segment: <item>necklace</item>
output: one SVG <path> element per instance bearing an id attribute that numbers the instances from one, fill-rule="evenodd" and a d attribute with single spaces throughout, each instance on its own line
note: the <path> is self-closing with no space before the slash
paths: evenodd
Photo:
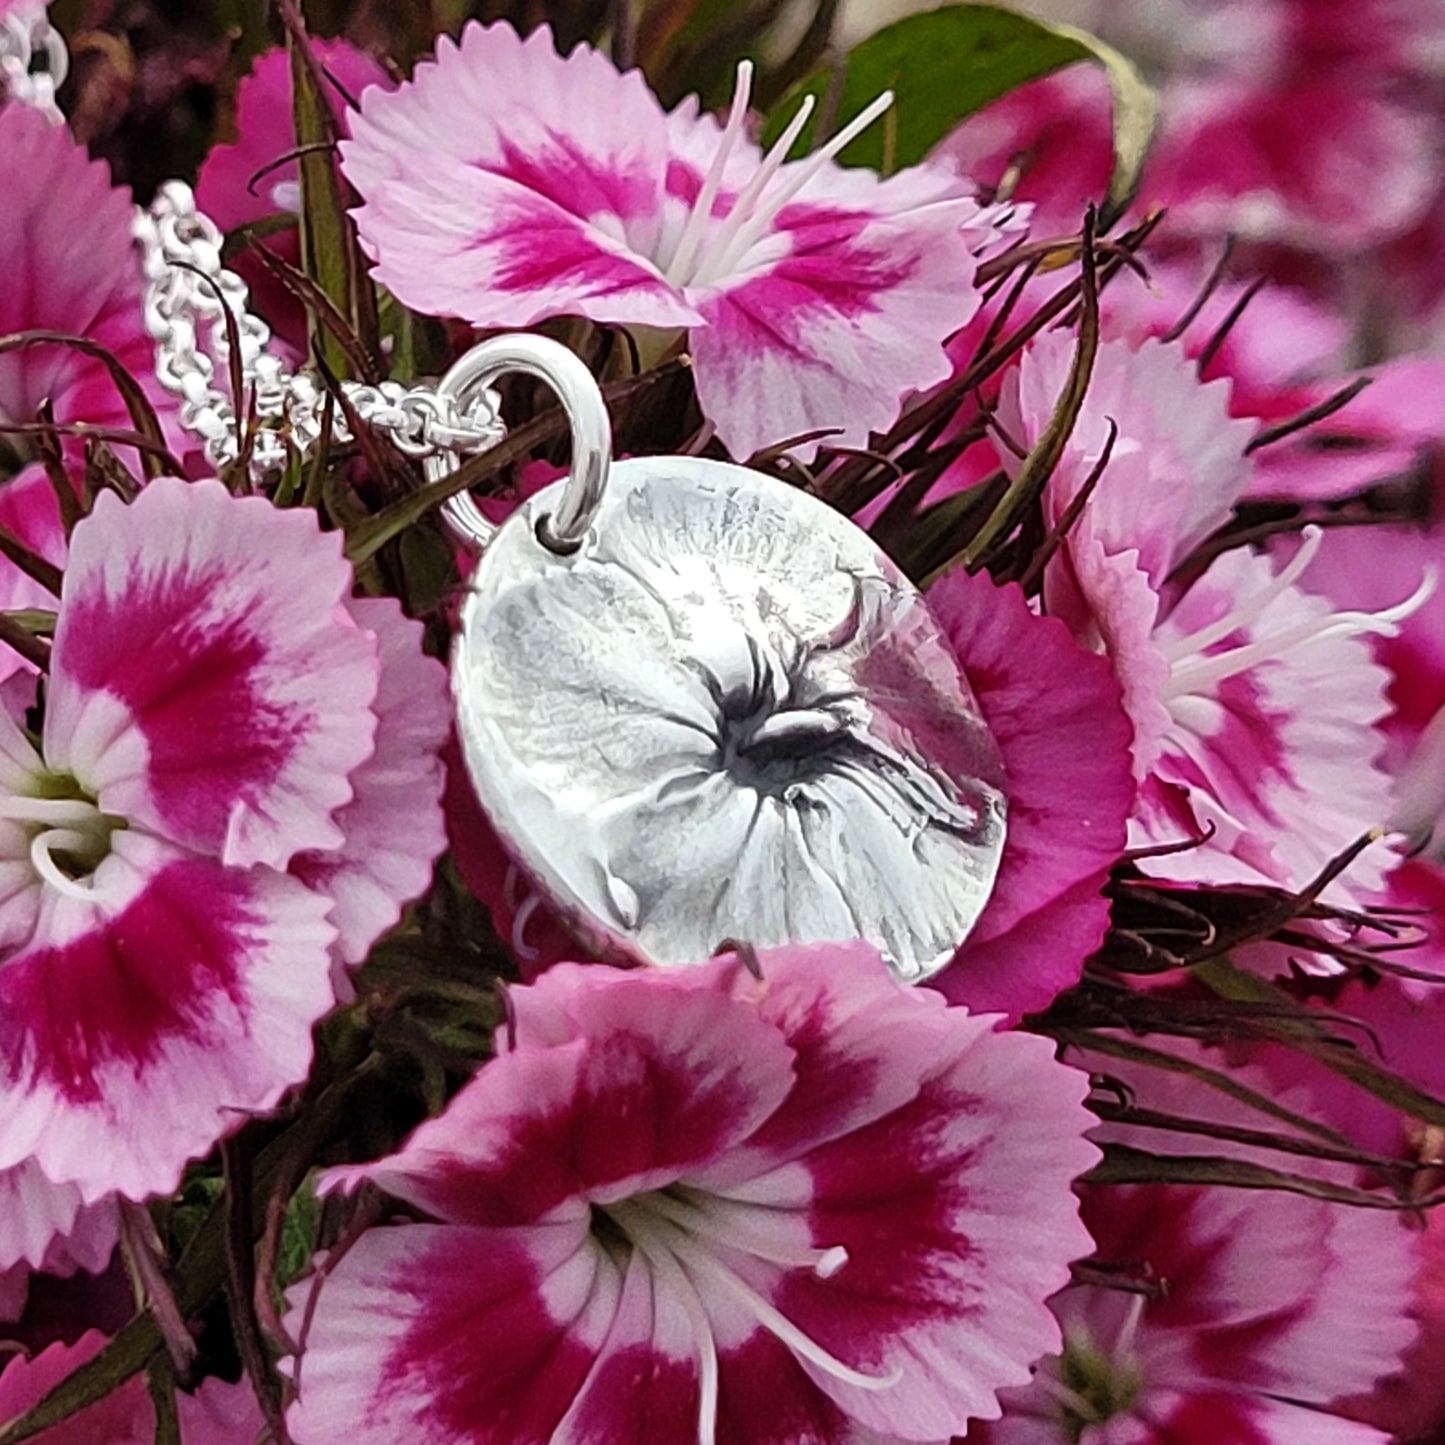
<path id="1" fill-rule="evenodd" d="M 576 355 L 544 337 L 510 333 L 474 345 L 438 385 L 342 383 L 355 413 L 438 479 L 503 436 L 493 384 L 510 371 L 531 374 L 555 390 L 572 424 L 572 470 L 494 529 L 465 493 L 443 509 L 450 527 L 478 553 L 453 646 L 452 675 L 460 744 L 481 804 L 509 849 L 585 942 L 601 953 L 669 967 L 703 960 L 727 941 L 762 947 L 863 938 L 879 947 L 901 979 L 918 982 L 946 966 L 987 903 L 1003 850 L 1006 814 L 1001 761 L 960 668 L 921 596 L 859 528 L 817 498 L 749 468 L 687 456 L 612 460 L 610 423 L 597 382 Z M 311 375 L 287 372 L 240 279 L 221 265 L 221 235 L 182 182 L 168 182 L 133 224 L 147 283 L 146 324 L 157 345 L 157 379 L 181 399 L 180 419 L 219 468 L 241 454 L 237 406 L 216 379 L 228 369 L 228 316 L 238 339 L 241 380 L 260 424 L 248 458 L 252 481 L 264 487 L 295 449 L 316 445 L 326 396 Z M 49 84 L 12 78 L 60 44 L 39 11 L 22 61 L 11 43 L 12 96 L 52 107 L 57 60 L 48 58 Z"/>

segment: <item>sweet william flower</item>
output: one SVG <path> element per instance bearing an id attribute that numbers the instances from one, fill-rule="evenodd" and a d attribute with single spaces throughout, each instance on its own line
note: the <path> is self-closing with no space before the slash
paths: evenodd
<path id="1" fill-rule="evenodd" d="M 1410 1255 L 1404 1235 L 1369 1212 L 1290 1195 L 1201 1187 L 1141 1186 L 1086 1191 L 1083 1215 L 1099 1244 L 1099 1263 L 1141 1283 L 1141 1292 L 1079 1284 L 1053 1301 L 1065 1339 L 1063 1354 L 1040 1363 L 1033 1385 L 1005 1395 L 1003 1419 L 969 1432 L 970 1445 L 1382 1445 L 1390 1438 L 1376 1428 L 1329 1412 L 1353 1386 L 1365 1386 L 1394 1367 L 1414 1328 L 1405 1317 Z"/>
<path id="2" fill-rule="evenodd" d="M 424 885 L 441 846 L 439 747 L 448 717 L 441 666 L 420 655 L 418 630 L 390 600 L 354 600 L 339 536 L 320 534 L 313 514 L 231 495 L 218 483 L 158 479 L 128 506 L 107 492 L 72 534 L 38 734 L 13 680 L 0 708 L 0 1170 L 32 1161 L 51 1184 L 76 1187 L 88 1202 L 114 1190 L 135 1198 L 174 1188 L 183 1166 L 248 1112 L 269 1109 L 310 1066 L 312 1025 L 334 1002 L 333 970 L 355 960 Z"/>
<path id="3" fill-rule="evenodd" d="M 1341 610 L 1297 585 L 1321 539 L 1309 534 L 1299 555 L 1283 567 L 1241 548 L 1219 555 L 1195 581 L 1180 566 L 1224 522 L 1248 487 L 1250 422 L 1230 416 L 1227 382 L 1200 383 L 1180 343 L 1149 339 L 1134 347 L 1119 339 L 1101 343 L 1083 409 L 1044 497 L 1045 518 L 1055 525 L 1102 455 L 1112 426 L 1119 432 L 1097 487 L 1045 575 L 1045 606 L 1113 662 L 1135 730 L 1134 761 L 1141 788 L 1129 842 L 1140 847 L 1200 840 L 1191 850 L 1140 860 L 1145 872 L 1188 881 L 1301 888 L 1366 831 L 1389 821 L 1390 781 L 1380 767 L 1387 674 L 1372 659 L 1365 635 L 1391 632 L 1419 598 L 1376 614 Z M 1031 344 L 1002 393 L 1004 426 L 1026 446 L 1035 443 L 1052 413 L 1071 363 L 1071 338 L 1051 333 Z M 1375 847 L 1360 858 L 1331 896 L 1358 902 L 1382 877 L 1386 850 Z"/>
<path id="4" fill-rule="evenodd" d="M 1065 1338 L 1062 1354 L 1041 1362 L 1029 1387 L 1005 1392 L 1003 1418 L 969 1431 L 969 1445 L 1387 1445 L 1383 1431 L 1344 1416 L 1347 1397 L 1394 1372 L 1417 1330 L 1408 1313 L 1415 1259 L 1412 1239 L 1386 1214 L 1295 1194 L 1221 1187 L 1152 1185 L 1082 1188 L 1083 1216 L 1098 1245 L 1095 1262 L 1119 1287 L 1074 1283 L 1051 1301 Z M 1260 1128 L 1260 1113 L 1187 1073 L 1128 1063 L 1096 1052 L 1072 1060 L 1104 1074 L 1138 1107 L 1209 1125 Z M 1094 1137 L 1165 1155 L 1216 1156 L 1281 1168 L 1279 1154 L 1223 1140 L 1124 1123 L 1108 1123 Z M 1281 1093 L 1257 1067 L 1230 1067 L 1234 1082 L 1307 1114 L 1311 1105 L 1299 1091 Z M 1288 1167 L 1335 1184 L 1354 1183 L 1349 1166 L 1291 1155 Z M 1195 1061 L 1220 1069 L 1219 1057 L 1181 1040 L 1170 1045 L 1186 1070 Z"/>
<path id="5" fill-rule="evenodd" d="M 731 957 L 668 973 L 561 964 L 514 994 L 514 1041 L 391 1158 L 329 1172 L 324 1191 L 371 1182 L 427 1220 L 371 1229 L 296 1292 L 289 1327 L 302 1345 L 288 1425 L 297 1444 L 536 1445 L 586 1441 L 777 1445 L 945 1440 L 973 1418 L 996 1414 L 995 1390 L 1026 1377 L 1029 1363 L 1057 1339 L 1042 1302 L 1087 1245 L 1068 1182 L 1095 1157 L 1083 1134 L 1083 1077 L 1056 1063 L 1045 1040 L 994 1031 L 995 1020 L 951 1010 L 934 994 L 897 985 L 873 949 L 853 944 L 765 952 L 759 981 Z"/>
<path id="6" fill-rule="evenodd" d="M 409 307 L 487 327 L 528 327 L 547 317 L 576 314 L 601 323 L 688 331 L 701 407 L 735 456 L 819 428 L 838 428 L 842 444 L 859 444 L 894 418 L 904 394 L 943 381 L 950 371 L 942 342 L 978 310 L 974 252 L 995 237 L 994 224 L 959 180 L 944 170 L 910 169 L 888 179 L 836 166 L 831 157 L 881 110 L 875 104 L 807 161 L 782 162 L 798 131 L 791 128 L 766 157 L 745 133 L 749 69 L 745 63 L 727 123 L 700 114 L 693 98 L 666 114 L 637 71 L 620 74 L 604 56 L 584 45 L 559 58 L 546 25 L 523 42 L 507 24 L 473 25 L 395 92 L 368 90 L 342 150 L 345 174 L 364 200 L 356 220 L 381 282 Z"/>

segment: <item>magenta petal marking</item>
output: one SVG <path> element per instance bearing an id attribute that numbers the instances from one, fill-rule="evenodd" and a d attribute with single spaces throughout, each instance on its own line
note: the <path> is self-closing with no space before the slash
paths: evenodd
<path id="1" fill-rule="evenodd" d="M 0 966 L 0 1161 L 8 1165 L 31 1154 L 50 1179 L 74 1181 L 88 1200 L 114 1190 L 136 1197 L 172 1189 L 187 1159 L 205 1152 L 243 1113 L 271 1108 L 284 1090 L 303 1079 L 312 1057 L 311 1027 L 332 1002 L 328 950 L 335 933 L 323 921 L 327 905 L 293 880 L 263 869 L 239 871 L 175 854 L 137 834 L 122 833 L 95 875 L 97 903 L 49 897 L 32 944 Z"/>
<path id="2" fill-rule="evenodd" d="M 813 1445 L 867 1445 L 867 1440 L 839 1407 L 821 1391 L 790 1352 L 771 1336 L 761 1331 L 723 1356 L 717 1432 L 719 1445 L 792 1445 L 801 1440 Z"/>
<path id="3" fill-rule="evenodd" d="M 67 1105 L 94 1106 L 104 1097 L 100 1074 L 117 1061 L 138 1072 L 157 1061 L 170 1038 L 181 1036 L 198 1042 L 212 1009 L 212 993 L 245 1016 L 239 953 L 241 935 L 257 921 L 242 890 L 227 888 L 211 864 L 177 862 L 155 878 L 149 888 L 107 924 L 62 946 L 31 949 L 0 968 L 0 991 L 7 1002 L 0 1037 L 7 1063 L 3 1080 L 13 1088 L 21 1076 L 20 1060 L 33 1052 L 35 1075 L 56 1089 Z"/>
<path id="4" fill-rule="evenodd" d="M 348 1183 L 365 1178 L 445 1219 L 492 1226 L 533 1221 L 580 1192 L 596 1199 L 619 1198 L 668 1184 L 745 1137 L 774 1110 L 792 1084 L 792 1049 L 750 1006 L 728 1004 L 699 989 L 657 989 L 648 974 L 620 975 L 611 970 L 559 965 L 532 987 L 536 993 L 574 993 L 588 1036 L 554 1048 L 520 1048 L 487 1064 L 484 1087 L 462 1092 L 442 1116 L 419 1127 L 399 1153 L 377 1165 L 332 1171 L 328 1178 Z M 609 1037 L 606 1050 L 587 1046 L 602 1031 Z M 602 1117 L 612 1122 L 604 1132 L 594 1126 Z"/>
<path id="5" fill-rule="evenodd" d="M 406 173 L 373 184 L 357 217 L 363 236 L 384 234 L 391 243 L 377 248 L 376 278 L 424 313 L 460 316 L 478 326 L 528 326 L 548 317 L 568 313 L 611 324 L 640 324 L 665 328 L 695 325 L 700 315 L 649 261 L 580 216 L 503 175 L 485 172 L 443 156 L 432 156 L 425 178 Z M 342 145 L 349 162 L 358 142 Z"/>
<path id="6" fill-rule="evenodd" d="M 127 507 L 107 492 L 73 534 L 55 645 L 45 737 L 45 760 L 57 772 L 71 771 L 109 812 L 239 867 L 262 861 L 281 868 L 301 847 L 336 847 L 343 839 L 331 815 L 353 795 L 349 775 L 373 750 L 378 673 L 375 639 L 355 626 L 343 608 L 351 586 L 351 568 L 340 558 L 340 534 L 321 535 L 310 511 L 282 512 L 260 498 L 234 498 L 219 484 L 161 478 Z"/>
<path id="7" fill-rule="evenodd" d="M 657 1440 L 690 1440 L 698 1434 L 700 1394 L 696 1346 L 697 1325 L 684 1300 L 678 1298 L 644 1255 L 634 1252 L 628 1261 L 615 1312 L 591 1370 L 549 1445 L 650 1445 Z"/>
<path id="8" fill-rule="evenodd" d="M 980 300 L 971 283 L 975 262 L 960 228 L 973 203 L 945 201 L 906 216 L 879 215 L 866 207 L 791 206 L 778 219 L 778 228 L 740 262 L 736 273 L 688 290 L 708 323 L 692 335 L 700 402 L 730 450 L 737 456 L 820 427 L 839 429 L 838 442 L 858 446 L 894 420 L 904 394 L 945 380 L 951 369 L 942 340 L 972 319 Z"/>
<path id="9" fill-rule="evenodd" d="M 585 1219 L 513 1231 L 419 1225 L 371 1233 L 346 1255 L 346 1273 L 322 1290 L 298 1373 L 298 1400 L 287 1421 L 300 1445 L 547 1445 L 591 1366 L 616 1306 L 616 1269 L 586 1240 Z M 300 1328 L 307 1291 L 302 1285 L 290 1325 Z"/>

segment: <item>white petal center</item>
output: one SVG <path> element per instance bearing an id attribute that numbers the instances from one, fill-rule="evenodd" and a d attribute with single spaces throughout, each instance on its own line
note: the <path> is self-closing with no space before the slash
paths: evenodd
<path id="1" fill-rule="evenodd" d="M 768 1218 L 772 1211 L 680 1185 L 598 1207 L 653 1267 L 660 1283 L 669 1282 L 678 1290 L 696 1331 L 700 1382 L 699 1445 L 712 1445 L 716 1438 L 717 1386 L 717 1351 L 707 1309 L 707 1299 L 720 1297 L 740 1308 L 797 1357 L 845 1384 L 870 1391 L 890 1389 L 901 1377 L 900 1369 L 883 1376 L 870 1375 L 847 1365 L 790 1320 L 729 1264 L 723 1254 L 731 1250 L 785 1269 L 806 1269 L 827 1280 L 846 1265 L 848 1257 L 842 1246 L 822 1247 L 780 1241 Z"/>

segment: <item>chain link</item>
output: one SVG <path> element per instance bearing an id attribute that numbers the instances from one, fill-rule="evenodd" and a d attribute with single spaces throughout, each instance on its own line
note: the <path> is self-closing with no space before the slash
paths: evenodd
<path id="1" fill-rule="evenodd" d="M 288 373 L 281 360 L 268 350 L 272 335 L 264 322 L 248 312 L 248 290 L 243 280 L 222 264 L 222 236 L 216 225 L 197 207 L 192 189 L 178 181 L 164 182 L 149 210 L 138 210 L 132 226 L 146 281 L 145 324 L 156 345 L 156 377 L 163 386 L 181 399 L 180 424 L 202 440 L 209 460 L 218 467 L 234 461 L 240 453 L 241 431 L 229 392 L 218 383 L 228 375 L 230 352 L 226 315 L 233 317 L 240 348 L 240 373 L 257 421 L 250 459 L 251 475 L 262 482 L 285 466 L 290 445 L 305 454 L 320 437 L 327 396 L 308 372 Z M 429 384 L 408 388 L 392 380 L 373 385 L 346 380 L 342 391 L 361 422 L 386 436 L 403 454 L 422 459 L 446 453 L 468 456 L 496 444 L 503 435 L 495 392 L 483 392 L 460 411 Z M 352 439 L 343 415 L 332 418 L 333 437 L 344 442 Z"/>
<path id="2" fill-rule="evenodd" d="M 62 36 L 49 22 L 43 3 L 20 5 L 0 19 L 0 88 L 14 100 L 40 110 L 57 124 L 64 120 L 54 98 L 68 72 L 69 56 Z"/>

